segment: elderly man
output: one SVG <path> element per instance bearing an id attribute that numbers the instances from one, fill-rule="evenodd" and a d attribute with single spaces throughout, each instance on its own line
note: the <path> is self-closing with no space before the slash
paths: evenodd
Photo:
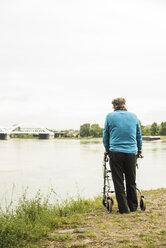
<path id="1" fill-rule="evenodd" d="M 127 111 L 126 107 L 126 103 L 124 98 L 117 98 L 112 101 L 114 112 L 109 113 L 106 117 L 103 134 L 103 142 L 105 149 L 105 155 L 109 155 L 113 181 L 115 189 L 115 192 L 119 210 L 117 210 L 121 213 L 128 213 L 130 208 L 130 211 L 136 211 L 138 206 L 136 186 L 136 164 L 137 156 L 141 154 L 142 146 L 142 141 L 141 130 L 138 119 L 135 114 Z M 124 179 L 125 175 L 126 187 L 126 192 L 125 194 Z"/>

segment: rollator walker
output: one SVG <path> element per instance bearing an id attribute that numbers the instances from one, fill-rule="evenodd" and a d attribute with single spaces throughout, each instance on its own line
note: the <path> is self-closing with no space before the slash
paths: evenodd
<path id="1" fill-rule="evenodd" d="M 116 191 L 111 189 L 112 176 L 110 167 L 109 162 L 109 157 L 106 155 L 104 155 L 103 164 L 103 175 L 104 179 L 103 194 L 103 198 L 102 202 L 104 206 L 108 210 L 109 214 L 112 210 L 112 209 L 114 202 L 113 198 L 110 196 L 115 193 L 115 192 Z M 144 196 L 141 191 L 137 188 L 136 188 L 139 194 L 139 205 L 141 210 L 144 211 L 146 210 L 146 205 L 145 201 Z M 139 155 L 138 158 L 143 158 L 143 156 L 141 155 Z M 137 169 L 138 168 L 138 164 L 136 164 Z"/>

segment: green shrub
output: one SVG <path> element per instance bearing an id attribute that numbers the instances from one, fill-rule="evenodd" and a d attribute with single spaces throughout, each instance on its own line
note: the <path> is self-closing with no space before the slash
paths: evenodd
<path id="1" fill-rule="evenodd" d="M 77 201 L 71 198 L 63 202 L 64 203 L 54 205 L 49 203 L 50 195 L 43 199 L 39 191 L 33 199 L 27 199 L 26 192 L 23 196 L 19 201 L 17 206 L 13 211 L 10 206 L 5 212 L 1 210 L 0 217 L 0 248 L 17 248 L 26 247 L 26 245 L 30 243 L 34 243 L 38 241 L 43 237 L 47 236 L 49 231 L 61 226 L 66 222 L 70 222 L 70 218 L 73 218 L 72 214 L 77 214 L 84 213 L 89 211 L 93 211 L 96 203 L 92 200 L 84 200 L 79 197 Z M 74 221 L 78 221 L 77 217 Z"/>

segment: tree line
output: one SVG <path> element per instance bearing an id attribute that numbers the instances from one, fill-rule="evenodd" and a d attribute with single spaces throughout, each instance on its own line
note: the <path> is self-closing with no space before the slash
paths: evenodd
<path id="1" fill-rule="evenodd" d="M 99 124 L 92 124 L 92 125 L 88 123 L 86 123 L 80 126 L 80 137 L 90 137 L 88 136 L 95 137 L 102 137 L 103 133 L 103 128 L 100 127 Z"/>
<path id="2" fill-rule="evenodd" d="M 142 135 L 145 136 L 152 135 L 150 136 L 166 135 L 166 122 L 161 122 L 161 124 L 159 125 L 155 122 L 151 123 L 153 124 L 149 126 L 143 126 L 141 122 L 140 123 L 141 128 L 142 132 Z"/>
<path id="3" fill-rule="evenodd" d="M 146 126 L 142 125 L 141 121 L 139 121 L 142 133 L 143 136 L 147 136 L 152 135 L 150 136 L 166 135 L 166 122 L 161 122 L 161 124 L 159 125 L 155 122 L 154 122 L 150 125 Z M 99 124 L 92 124 L 92 125 L 89 123 L 84 123 L 84 124 L 80 126 L 80 137 L 102 137 L 103 133 L 103 128 L 101 128 Z"/>

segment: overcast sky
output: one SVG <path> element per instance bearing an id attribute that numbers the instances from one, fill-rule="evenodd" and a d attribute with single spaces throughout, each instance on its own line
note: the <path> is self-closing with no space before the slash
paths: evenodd
<path id="1" fill-rule="evenodd" d="M 166 0 L 133 0 L 129 1 L 119 0 L 26 0 L 0 0 L 0 126 L 10 126 L 15 123 L 26 122 L 34 122 L 50 128 L 61 129 L 79 129 L 80 125 L 86 122 L 104 124 L 106 114 L 112 111 L 112 99 L 118 97 L 125 97 L 128 110 L 136 113 L 143 124 L 150 124 L 155 121 L 159 123 L 166 120 Z"/>

